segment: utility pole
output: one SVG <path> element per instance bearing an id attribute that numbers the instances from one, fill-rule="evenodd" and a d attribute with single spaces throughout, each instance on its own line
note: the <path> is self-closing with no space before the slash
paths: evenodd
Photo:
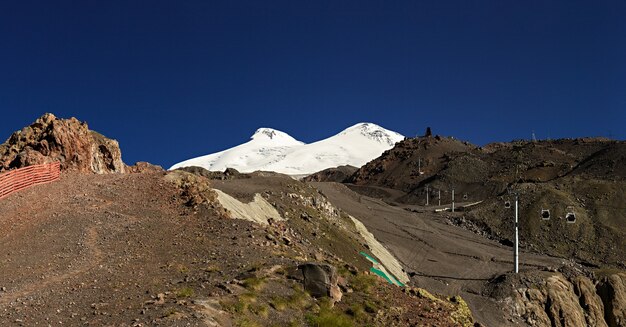
<path id="1" fill-rule="evenodd" d="M 429 187 L 427 184 L 426 189 L 426 206 L 430 205 L 429 204 Z"/>
<path id="2" fill-rule="evenodd" d="M 421 170 L 421 158 L 422 157 L 418 158 L 418 174 L 421 175 L 424 173 Z"/>
<path id="3" fill-rule="evenodd" d="M 515 273 L 517 274 L 519 271 L 519 252 L 518 245 L 519 241 L 518 230 L 518 195 L 519 194 L 515 193 L 515 238 L 514 253 Z"/>
<path id="4" fill-rule="evenodd" d="M 438 189 L 438 206 L 441 206 L 441 191 L 442 190 Z"/>
<path id="5" fill-rule="evenodd" d="M 454 198 L 455 190 L 453 186 L 452 191 L 452 199 L 451 210 L 454 214 L 455 211 L 455 207 Z"/>

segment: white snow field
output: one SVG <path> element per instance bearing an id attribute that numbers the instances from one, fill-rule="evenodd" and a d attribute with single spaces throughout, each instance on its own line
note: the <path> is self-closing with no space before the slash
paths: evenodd
<path id="1" fill-rule="evenodd" d="M 190 166 L 199 166 L 211 171 L 222 171 L 228 168 L 233 168 L 241 172 L 247 173 L 255 171 L 272 171 L 292 175 L 304 175 L 314 173 L 324 169 L 346 165 L 359 167 L 381 155 L 384 151 L 391 148 L 398 142 L 404 139 L 403 135 L 383 128 L 373 123 L 358 123 L 331 137 L 312 143 L 307 144 L 299 141 L 284 132 L 269 128 L 261 128 L 257 130 L 248 142 L 223 151 L 183 161 L 172 166 L 169 170 Z"/>

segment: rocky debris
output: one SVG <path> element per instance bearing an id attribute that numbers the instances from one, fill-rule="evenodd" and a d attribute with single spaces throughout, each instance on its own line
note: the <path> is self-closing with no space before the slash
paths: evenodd
<path id="1" fill-rule="evenodd" d="M 306 182 L 343 182 L 358 170 L 359 168 L 348 165 L 344 166 L 340 166 L 335 168 L 329 168 L 304 177 L 302 180 Z"/>
<path id="2" fill-rule="evenodd" d="M 121 153 L 118 142 L 107 138 L 96 132 L 89 130 L 87 123 L 78 121 L 76 118 L 60 119 L 48 113 L 36 120 L 33 124 L 13 133 L 5 143 L 0 146 L 0 171 L 57 161 L 60 161 L 62 170 L 75 171 L 100 174 L 125 172 L 125 166 L 121 158 Z"/>
<path id="3" fill-rule="evenodd" d="M 244 178 L 250 178 L 250 174 L 243 174 L 233 168 L 227 168 L 224 172 L 214 171 L 210 171 L 202 167 L 194 166 L 189 166 L 185 167 L 182 167 L 175 170 L 180 170 L 201 176 L 205 177 L 212 180 L 230 180 Z"/>
<path id="4" fill-rule="evenodd" d="M 195 207 L 202 204 L 213 204 L 217 203 L 217 194 L 212 189 L 209 181 L 207 178 L 180 170 L 169 171 L 165 176 L 165 179 L 178 187 L 181 191 L 181 196 L 185 199 L 188 206 Z"/>
<path id="5" fill-rule="evenodd" d="M 136 162 L 135 165 L 127 167 L 127 172 L 134 173 L 147 173 L 160 172 L 164 172 L 164 170 L 161 166 L 152 164 L 147 162 Z"/>
<path id="6" fill-rule="evenodd" d="M 323 297 L 327 296 L 331 298 L 333 302 L 339 302 L 342 297 L 342 293 L 337 283 L 338 279 L 337 271 L 335 267 L 329 264 L 313 263 L 306 263 L 299 266 L 298 269 L 302 272 L 304 289 L 314 297 Z"/>

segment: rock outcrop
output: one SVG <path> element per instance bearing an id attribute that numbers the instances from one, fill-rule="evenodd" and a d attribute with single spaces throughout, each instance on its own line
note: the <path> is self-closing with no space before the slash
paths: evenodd
<path id="1" fill-rule="evenodd" d="M 618 273 L 602 278 L 599 283 L 597 289 L 600 296 L 604 304 L 606 322 L 609 327 L 622 327 L 626 326 L 626 273 Z"/>
<path id="2" fill-rule="evenodd" d="M 594 284 L 592 280 L 584 276 L 578 276 L 567 278 L 561 274 L 555 274 L 538 283 L 525 287 L 515 288 L 513 297 L 508 299 L 512 301 L 512 306 L 514 313 L 523 319 L 531 326 L 548 326 L 552 327 L 583 326 L 612 327 L 626 327 L 626 273 L 617 273 L 602 278 Z"/>
<path id="3" fill-rule="evenodd" d="M 107 138 L 100 134 L 90 130 L 85 122 L 81 122 L 75 118 L 65 119 L 59 119 L 52 114 L 48 113 L 36 120 L 33 124 L 13 133 L 5 143 L 0 146 L 0 171 L 56 161 L 60 161 L 62 170 L 101 174 L 112 173 L 124 173 L 126 168 L 121 158 L 121 152 L 117 141 Z"/>

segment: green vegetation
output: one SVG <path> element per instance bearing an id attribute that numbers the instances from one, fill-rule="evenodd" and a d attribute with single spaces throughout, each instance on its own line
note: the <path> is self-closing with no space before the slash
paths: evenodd
<path id="1" fill-rule="evenodd" d="M 353 319 L 349 316 L 341 312 L 339 312 L 331 307 L 329 299 L 325 298 L 320 303 L 320 308 L 318 313 L 314 314 L 312 313 L 306 314 L 305 318 L 309 325 L 316 327 L 353 327 L 354 325 Z"/>
<path id="2" fill-rule="evenodd" d="M 279 311 L 283 311 L 288 307 L 287 303 L 287 299 L 280 297 L 274 297 L 270 302 L 270 306 L 274 308 L 275 310 Z"/>
<path id="3" fill-rule="evenodd" d="M 249 306 L 249 311 L 261 317 L 266 318 L 269 316 L 269 309 L 267 305 L 261 304 L 254 304 Z"/>
<path id="4" fill-rule="evenodd" d="M 265 284 L 265 278 L 261 278 L 254 277 L 246 279 L 243 282 L 243 286 L 247 289 L 257 291 L 261 290 Z"/>
<path id="5" fill-rule="evenodd" d="M 176 292 L 176 296 L 180 298 L 186 298 L 190 297 L 194 295 L 194 291 L 192 288 L 188 287 L 183 287 L 185 288 L 180 289 Z"/>
<path id="6" fill-rule="evenodd" d="M 351 277 L 350 284 L 354 291 L 361 292 L 368 294 L 370 293 L 372 285 L 374 285 L 377 281 L 377 277 L 372 275 L 366 274 L 361 273 Z"/>
<path id="7" fill-rule="evenodd" d="M 236 326 L 241 327 L 261 327 L 262 325 L 255 321 L 245 317 L 236 321 Z"/>
<path id="8" fill-rule="evenodd" d="M 365 301 L 363 305 L 366 312 L 371 313 L 373 314 L 378 312 L 379 309 L 377 304 L 374 303 L 369 301 Z"/>
<path id="9" fill-rule="evenodd" d="M 163 316 L 161 317 L 165 318 L 170 317 L 178 313 L 178 311 L 174 308 L 170 307 L 165 310 Z"/>
<path id="10" fill-rule="evenodd" d="M 451 299 L 451 301 L 457 303 L 456 311 L 452 312 L 451 319 L 457 324 L 464 327 L 470 327 L 474 325 L 472 313 L 467 304 L 460 296 L 456 296 Z"/>
<path id="11" fill-rule="evenodd" d="M 270 305 L 277 311 L 283 311 L 288 308 L 297 310 L 301 310 L 307 307 L 310 303 L 310 297 L 307 293 L 300 289 L 296 287 L 293 294 L 288 297 L 275 297 L 270 301 Z"/>

